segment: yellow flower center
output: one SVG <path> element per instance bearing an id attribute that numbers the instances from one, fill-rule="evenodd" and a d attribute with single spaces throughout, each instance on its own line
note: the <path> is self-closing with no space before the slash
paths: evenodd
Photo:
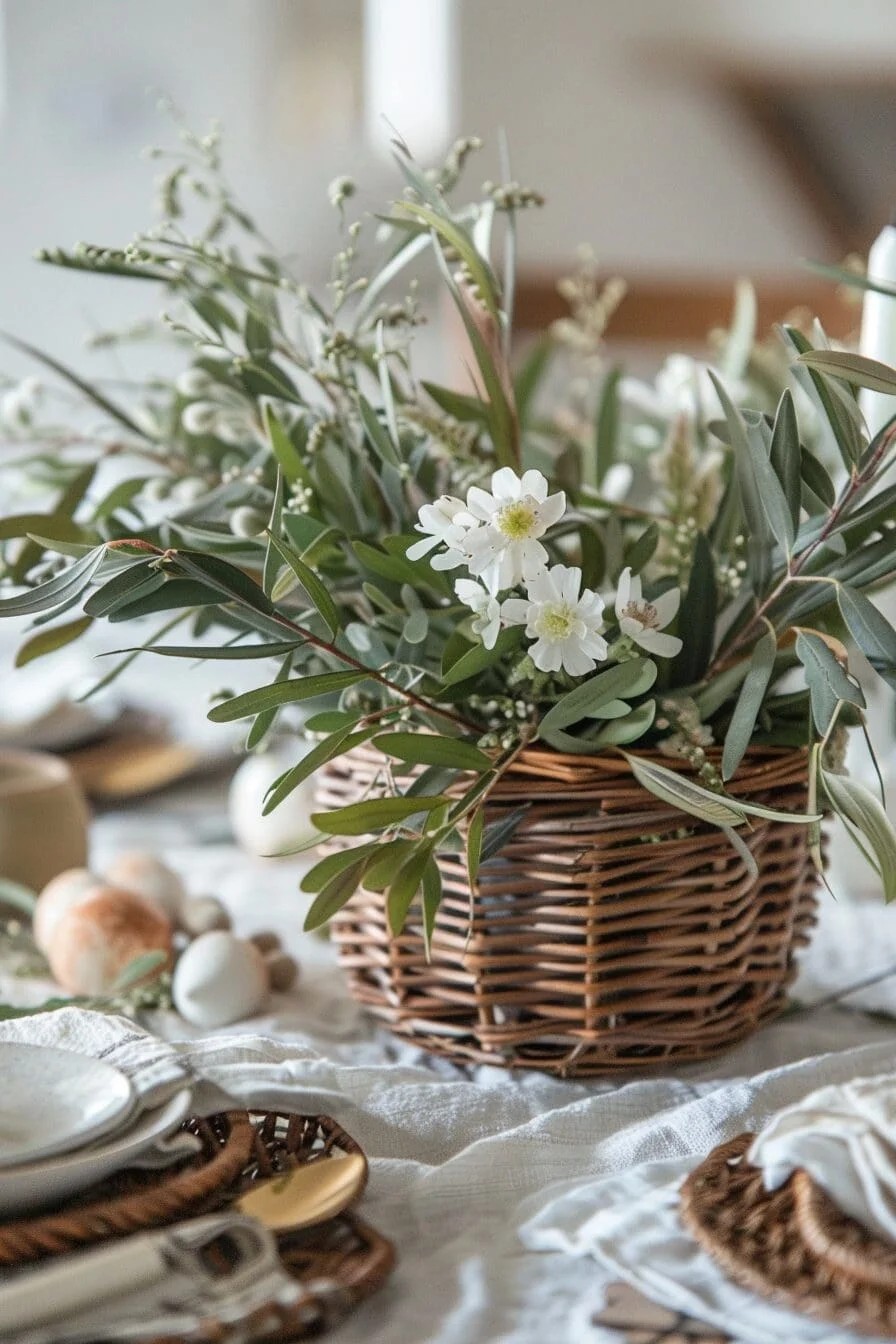
<path id="1" fill-rule="evenodd" d="M 495 520 L 498 530 L 511 541 L 520 541 L 530 538 L 533 534 L 537 519 L 536 509 L 523 500 L 505 504 L 498 512 Z"/>
<path id="2" fill-rule="evenodd" d="M 631 600 L 624 609 L 623 616 L 635 620 L 644 628 L 659 628 L 658 614 L 654 605 L 646 601 L 636 602 Z"/>
<path id="3" fill-rule="evenodd" d="M 562 603 L 546 608 L 541 614 L 538 622 L 540 634 L 549 639 L 558 641 L 567 639 L 573 631 L 576 620 L 575 610 L 567 603 Z"/>

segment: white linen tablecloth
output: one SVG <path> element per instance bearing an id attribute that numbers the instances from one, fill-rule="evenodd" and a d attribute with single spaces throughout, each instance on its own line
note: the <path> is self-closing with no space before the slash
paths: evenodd
<path id="1" fill-rule="evenodd" d="M 571 1083 L 487 1067 L 465 1073 L 375 1031 L 348 999 L 324 940 L 298 934 L 307 899 L 296 891 L 301 864 L 248 859 L 221 837 L 222 797 L 188 789 L 99 818 L 94 835 L 95 867 L 122 848 L 150 847 L 183 872 L 193 893 L 217 893 L 232 909 L 238 930 L 279 929 L 303 963 L 297 991 L 277 997 L 264 1017 L 201 1037 L 174 1015 L 159 1015 L 152 1025 L 164 1038 L 181 1043 L 196 1068 L 223 1084 L 236 1067 L 243 1086 L 257 1082 L 257 1102 L 330 1113 L 359 1141 L 371 1160 L 372 1176 L 362 1211 L 396 1243 L 400 1262 L 388 1286 L 332 1335 L 335 1344 L 565 1344 L 602 1344 L 620 1337 L 590 1322 L 606 1284 L 621 1273 L 562 1251 L 524 1247 L 519 1231 L 565 1190 L 656 1162 L 696 1163 L 719 1142 L 762 1125 L 771 1114 L 824 1084 L 886 1071 L 896 1062 L 894 1023 L 836 1006 L 787 1016 L 717 1062 L 618 1083 Z M 896 908 L 836 905 L 823 896 L 823 923 L 802 977 L 806 995 L 814 999 L 896 961 Z M 895 977 L 849 1000 L 873 1009 L 896 1009 Z M 30 981 L 14 983 L 0 976 L 0 997 L 36 1001 L 45 989 Z"/>

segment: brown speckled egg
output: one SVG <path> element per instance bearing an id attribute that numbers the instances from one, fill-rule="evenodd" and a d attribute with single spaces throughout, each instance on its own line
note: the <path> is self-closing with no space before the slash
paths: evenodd
<path id="1" fill-rule="evenodd" d="M 103 879 L 85 868 L 73 868 L 60 873 L 47 884 L 38 897 L 33 916 L 33 935 L 38 948 L 46 954 L 58 921 L 69 909 L 82 902 L 103 885 Z"/>
<path id="2" fill-rule="evenodd" d="M 179 875 L 153 854 L 143 851 L 129 851 L 119 855 L 107 868 L 104 875 L 110 885 L 135 893 L 155 903 L 174 925 L 179 923 L 182 905 L 186 895 L 184 885 Z"/>
<path id="3" fill-rule="evenodd" d="M 125 968 L 139 956 L 150 951 L 163 950 L 170 959 L 172 942 L 171 923 L 156 905 L 131 892 L 104 885 L 62 915 L 55 928 L 46 952 L 53 976 L 64 989 L 73 994 L 101 995 L 110 991 Z"/>

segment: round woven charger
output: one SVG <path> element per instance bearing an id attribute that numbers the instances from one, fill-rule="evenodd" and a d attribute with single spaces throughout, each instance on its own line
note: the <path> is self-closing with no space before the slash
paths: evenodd
<path id="1" fill-rule="evenodd" d="M 56 1213 L 0 1224 L 0 1265 L 22 1264 L 141 1230 L 169 1224 L 218 1209 L 259 1181 L 299 1165 L 327 1160 L 335 1151 L 364 1155 L 358 1144 L 332 1118 L 272 1112 L 232 1112 L 186 1122 L 183 1128 L 200 1139 L 200 1150 L 177 1169 L 125 1171 L 74 1198 Z M 392 1244 L 355 1215 L 346 1212 L 324 1224 L 300 1231 L 277 1234 L 278 1250 L 285 1269 L 302 1284 L 301 1297 L 287 1306 L 271 1302 L 246 1323 L 250 1338 L 275 1344 L 315 1335 L 328 1328 L 383 1284 L 396 1261 Z M 202 1320 L 190 1337 L 159 1338 L 146 1344 L 196 1344 L 225 1338 L 224 1326 L 213 1320 Z"/>
<path id="2" fill-rule="evenodd" d="M 745 1160 L 754 1136 L 746 1133 L 716 1149 L 684 1182 L 681 1193 L 681 1218 L 701 1245 L 732 1279 L 760 1295 L 789 1308 L 862 1333 L 889 1339 L 896 1337 L 896 1247 L 885 1245 L 853 1220 L 842 1214 L 804 1172 L 799 1172 L 775 1192 L 765 1191 L 761 1170 Z"/>
<path id="3" fill-rule="evenodd" d="M 216 1209 L 257 1181 L 301 1163 L 325 1159 L 336 1148 L 346 1152 L 362 1153 L 356 1142 L 329 1117 L 237 1112 L 187 1120 L 183 1129 L 199 1138 L 199 1151 L 177 1167 L 125 1170 L 79 1194 L 52 1213 L 0 1224 L 0 1262 L 2 1266 L 19 1264 L 134 1232 L 171 1223 Z"/>

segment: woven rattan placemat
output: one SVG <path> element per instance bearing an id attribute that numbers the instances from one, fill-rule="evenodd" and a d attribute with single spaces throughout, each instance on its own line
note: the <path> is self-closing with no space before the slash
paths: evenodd
<path id="1" fill-rule="evenodd" d="M 219 1209 L 256 1182 L 300 1164 L 326 1161 L 334 1151 L 362 1153 L 357 1143 L 331 1118 L 272 1112 L 231 1112 L 185 1122 L 184 1129 L 199 1138 L 199 1150 L 177 1168 L 125 1170 L 69 1201 L 54 1213 L 0 1224 L 0 1266 L 24 1264 L 152 1227 L 167 1225 Z M 253 1337 L 266 1341 L 288 1341 L 321 1333 L 384 1284 L 394 1264 L 394 1248 L 377 1231 L 349 1212 L 315 1228 L 277 1235 L 282 1264 L 305 1289 L 297 1304 L 266 1308 Z"/>
<path id="2" fill-rule="evenodd" d="M 716 1149 L 684 1182 L 681 1194 L 681 1216 L 691 1232 L 729 1277 L 760 1295 L 799 1312 L 803 1312 L 857 1332 L 892 1340 L 896 1335 L 896 1247 L 886 1245 L 841 1212 L 802 1171 L 776 1191 L 766 1192 L 760 1170 L 745 1160 L 754 1136 L 747 1133 Z"/>

